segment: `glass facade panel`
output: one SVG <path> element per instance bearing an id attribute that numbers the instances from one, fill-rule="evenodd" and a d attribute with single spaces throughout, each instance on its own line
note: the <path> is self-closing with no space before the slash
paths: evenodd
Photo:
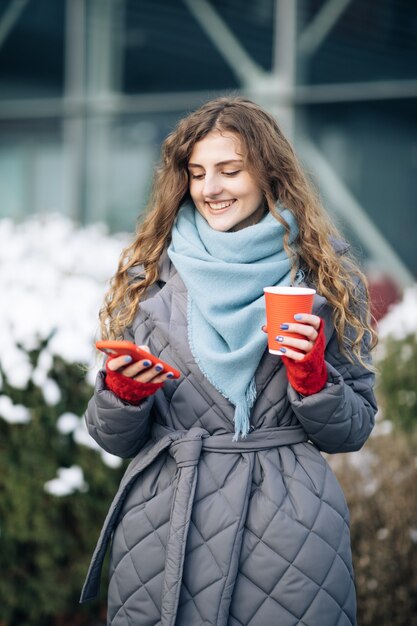
<path id="1" fill-rule="evenodd" d="M 299 56 L 301 82 L 312 84 L 349 83 L 382 80 L 408 80 L 417 78 L 417 6 L 414 0 L 353 0 L 349 2 L 330 2 L 326 0 L 304 0 L 299 3 L 299 27 L 301 40 L 304 35 L 304 53 Z M 332 17 L 337 13 L 337 5 L 343 8 L 339 18 L 335 20 L 332 26 Z"/>
<path id="2" fill-rule="evenodd" d="M 41 0 L 22 2 L 7 0 L 0 0 L 0 99 L 27 98 L 61 96 L 63 91 L 64 71 L 64 30 L 65 2 L 61 1 Z"/>
<path id="3" fill-rule="evenodd" d="M 0 120 L 0 217 L 8 216 L 21 219 L 33 213 L 56 212 L 65 213 L 65 162 L 61 139 L 61 122 L 57 120 L 53 121 L 29 121 L 21 120 L 17 123 L 8 123 Z"/>
<path id="4" fill-rule="evenodd" d="M 175 116 L 160 115 L 119 117 L 112 120 L 96 120 L 89 124 L 88 131 L 87 162 L 86 167 L 88 184 L 87 185 L 85 207 L 85 221 L 91 222 L 105 220 L 113 231 L 124 230 L 132 231 L 140 214 L 147 204 L 154 168 L 159 156 L 160 143 L 174 123 Z"/>
<path id="5" fill-rule="evenodd" d="M 125 6 L 124 52 L 123 90 L 127 93 L 135 93 L 222 89 L 237 88 L 239 85 L 233 73 L 190 12 L 185 3 L 171 0 L 161 0 L 157 2 L 150 0 L 128 0 Z"/>
<path id="6" fill-rule="evenodd" d="M 375 223 L 406 265 L 417 275 L 417 257 L 415 251 L 417 227 L 417 212 L 414 207 L 417 193 L 417 126 L 415 122 L 416 107 L 413 99 L 387 102 L 353 103 L 348 107 L 343 104 L 322 105 L 308 108 L 306 114 L 308 133 L 349 190 L 360 202 L 366 213 Z"/>

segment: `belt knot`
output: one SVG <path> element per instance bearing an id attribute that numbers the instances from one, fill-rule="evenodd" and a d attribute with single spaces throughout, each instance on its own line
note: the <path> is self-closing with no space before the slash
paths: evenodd
<path id="1" fill-rule="evenodd" d="M 198 464 L 203 444 L 203 438 L 209 437 L 209 433 L 204 429 L 195 427 L 187 431 L 186 430 L 184 435 L 174 440 L 169 448 L 169 452 L 175 460 L 178 467 L 194 466 Z"/>

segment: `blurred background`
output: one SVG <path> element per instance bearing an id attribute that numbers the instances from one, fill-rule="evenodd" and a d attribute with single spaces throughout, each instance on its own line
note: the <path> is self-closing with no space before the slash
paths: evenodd
<path id="1" fill-rule="evenodd" d="M 245 93 L 275 113 L 287 134 L 293 141 L 307 169 L 315 175 L 328 208 L 335 213 L 373 272 L 387 274 L 401 287 L 411 283 L 417 272 L 415 199 L 417 188 L 417 8 L 414 0 L 256 0 L 29 0 L 0 0 L 0 216 L 21 220 L 33 213 L 57 212 L 82 223 L 105 221 L 113 231 L 133 229 L 137 216 L 146 204 L 152 170 L 161 141 L 181 116 L 214 95 L 232 91 Z"/>
<path id="2" fill-rule="evenodd" d="M 417 445 L 415 440 L 417 369 L 417 251 L 417 3 L 413 0 L 67 0 L 0 0 L 0 347 L 0 429 L 2 453 L 0 467 L 0 626 L 58 626 L 100 623 L 105 611 L 105 589 L 95 605 L 77 607 L 78 593 L 99 528 L 123 470 L 119 460 L 99 452 L 83 428 L 82 416 L 95 374 L 92 344 L 105 285 L 145 206 L 160 145 L 180 117 L 212 97 L 233 93 L 246 94 L 274 114 L 321 191 L 323 202 L 352 245 L 368 277 L 374 313 L 379 323 L 381 341 L 377 357 L 380 412 L 375 435 L 362 452 L 331 460 L 347 494 L 354 522 L 352 532 L 361 626 L 417 625 Z"/>

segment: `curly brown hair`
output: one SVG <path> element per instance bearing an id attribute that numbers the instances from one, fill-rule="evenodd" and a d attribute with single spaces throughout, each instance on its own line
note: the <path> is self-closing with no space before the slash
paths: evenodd
<path id="1" fill-rule="evenodd" d="M 121 338 L 126 328 L 132 323 L 143 295 L 150 286 L 157 281 L 159 259 L 170 242 L 172 227 L 179 208 L 189 197 L 188 162 L 195 143 L 214 130 L 233 132 L 240 139 L 246 168 L 255 177 L 263 194 L 265 206 L 286 229 L 284 245 L 293 262 L 293 276 L 300 267 L 306 272 L 307 279 L 331 305 L 340 348 L 351 360 L 355 358 L 365 364 L 360 351 L 364 340 L 370 349 L 376 345 L 376 336 L 371 323 L 366 279 L 351 255 L 340 256 L 335 249 L 334 240 L 341 240 L 341 236 L 321 205 L 317 191 L 304 172 L 293 149 L 273 117 L 254 102 L 237 96 L 211 100 L 181 120 L 163 142 L 160 165 L 156 168 L 151 196 L 144 218 L 139 221 L 135 239 L 122 253 L 117 271 L 111 281 L 100 314 L 102 338 Z M 294 244 L 288 245 L 289 227 L 276 208 L 277 203 L 290 210 L 297 220 L 299 232 Z M 132 281 L 128 270 L 137 265 L 143 266 L 144 278 Z"/>

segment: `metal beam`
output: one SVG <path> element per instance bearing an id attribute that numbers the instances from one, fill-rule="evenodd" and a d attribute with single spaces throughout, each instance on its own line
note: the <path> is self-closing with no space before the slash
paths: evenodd
<path id="1" fill-rule="evenodd" d="M 309 169 L 317 175 L 320 187 L 331 200 L 334 210 L 342 219 L 348 223 L 370 255 L 386 273 L 394 278 L 396 282 L 405 288 L 415 283 L 415 278 L 371 219 L 366 214 L 360 205 L 321 152 L 311 142 L 304 140 L 299 142 L 300 152 L 304 161 L 308 164 Z"/>
<path id="2" fill-rule="evenodd" d="M 273 49 L 273 73 L 287 84 L 293 86 L 295 81 L 296 49 L 297 31 L 296 22 L 297 9 L 295 1 L 281 0 L 275 0 L 275 19 Z"/>
<path id="3" fill-rule="evenodd" d="M 289 139 L 293 139 L 294 131 L 294 95 L 296 64 L 297 16 L 297 2 L 285 0 L 275 0 L 275 19 L 273 49 L 273 65 L 272 72 L 263 81 L 261 85 L 254 85 L 254 98 L 259 101 L 259 95 L 255 92 L 258 90 L 261 95 L 261 104 L 267 107 L 276 118 Z"/>
<path id="4" fill-rule="evenodd" d="M 266 74 L 262 67 L 255 63 L 223 20 L 207 0 L 183 0 L 190 12 L 224 59 L 236 76 L 242 86 L 247 86 L 263 77 Z"/>
<path id="5" fill-rule="evenodd" d="M 13 120 L 67 117 L 76 117 L 82 115 L 111 115 L 115 114 L 128 115 L 187 111 L 213 97 L 213 91 L 202 90 L 187 92 L 169 92 L 128 96 L 122 95 L 113 96 L 109 95 L 105 96 L 39 99 L 0 100 L 0 121 Z M 417 98 L 417 80 L 406 80 L 404 81 L 378 81 L 367 83 L 354 83 L 326 85 L 298 86 L 290 93 L 283 90 L 276 94 L 272 92 L 266 92 L 262 95 L 265 106 L 293 104 L 299 106 L 314 104 L 329 104 L 341 102 L 366 102 Z M 257 98 L 256 85 L 245 89 L 244 93 Z M 231 91 L 216 91 L 216 95 L 227 94 Z"/>
<path id="6" fill-rule="evenodd" d="M 11 0 L 8 6 L 5 10 L 3 15 L 0 21 L 0 48 L 5 42 L 8 36 L 17 22 L 21 15 L 23 11 L 29 2 L 29 0 Z"/>
<path id="7" fill-rule="evenodd" d="M 298 50 L 301 55 L 310 56 L 318 49 L 347 8 L 352 0 L 327 0 L 305 29 L 300 35 L 298 43 Z"/>
<path id="8" fill-rule="evenodd" d="M 88 0 L 89 27 L 87 31 L 89 35 L 86 48 L 87 78 L 86 92 L 87 98 L 86 102 L 94 103 L 103 99 L 116 104 L 119 96 L 117 92 L 119 87 L 115 70 L 120 70 L 121 54 L 120 44 L 121 26 L 123 19 L 124 0 Z M 111 204 L 109 200 L 109 172 L 111 153 L 111 136 L 114 115 L 117 111 L 117 106 L 108 109 L 106 115 L 90 115 L 87 107 L 86 112 L 86 167 L 88 183 L 86 189 L 88 217 L 87 221 L 105 220 Z"/>
<path id="9" fill-rule="evenodd" d="M 77 107 L 77 103 L 82 102 L 85 95 L 86 77 L 86 0 L 66 0 L 65 37 L 65 72 L 64 81 L 65 97 L 64 102 L 74 111 L 78 110 L 77 115 L 63 115 L 63 139 L 66 163 L 65 174 L 65 213 L 75 219 L 84 221 L 86 213 L 86 170 L 87 166 L 86 147 L 86 122 L 83 108 Z"/>
<path id="10" fill-rule="evenodd" d="M 359 82 L 357 83 L 329 84 L 306 86 L 298 86 L 294 94 L 295 105 L 316 104 L 328 104 L 340 102 L 359 102 L 417 98 L 417 80 L 412 80 Z"/>

